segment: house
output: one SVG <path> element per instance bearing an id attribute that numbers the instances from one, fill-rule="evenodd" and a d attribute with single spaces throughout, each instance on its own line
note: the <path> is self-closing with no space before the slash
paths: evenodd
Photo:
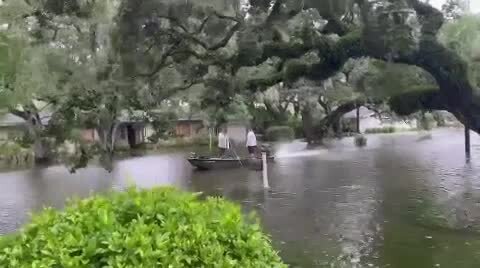
<path id="1" fill-rule="evenodd" d="M 180 119 L 176 121 L 175 128 L 175 134 L 177 137 L 190 138 L 195 136 L 201 133 L 205 128 L 205 126 L 203 120 L 197 119 Z"/>
<path id="2" fill-rule="evenodd" d="M 406 122 L 402 120 L 396 120 L 392 118 L 384 116 L 380 117 L 373 111 L 365 107 L 361 107 L 359 110 L 360 133 L 364 133 L 371 129 L 385 128 L 392 127 L 396 129 L 402 129 L 407 130 L 416 128 L 416 120 L 412 120 L 411 122 Z M 342 123 L 343 131 L 352 133 L 357 132 L 357 111 L 355 110 L 345 114 L 342 118 Z"/>
<path id="3" fill-rule="evenodd" d="M 115 146 L 119 148 L 134 148 L 138 146 L 148 142 L 148 137 L 154 134 L 154 131 L 150 124 L 146 122 L 123 121 L 119 123 L 116 129 L 115 140 Z M 84 129 L 81 133 L 82 139 L 87 142 L 95 142 L 100 140 L 100 138 L 97 129 Z"/>
<path id="4" fill-rule="evenodd" d="M 148 122 L 142 122 L 126 120 L 120 122 L 117 128 L 116 134 L 115 145 L 119 147 L 127 147 L 134 148 L 138 146 L 147 142 L 147 138 L 152 135 L 154 131 L 151 126 Z"/>
<path id="5" fill-rule="evenodd" d="M 147 138 L 154 134 L 153 128 L 148 120 L 142 119 L 141 120 L 138 112 L 135 116 L 124 113 L 119 117 L 119 125 L 117 125 L 115 143 L 117 147 L 130 147 L 132 148 L 147 142 Z M 10 140 L 22 137 L 27 129 L 25 120 L 10 113 L 0 115 L 0 141 Z M 83 129 L 81 132 L 81 137 L 84 141 L 91 142 L 99 141 L 100 139 L 97 129 Z M 44 125 L 48 124 L 51 115 L 47 113 L 41 113 L 40 116 Z"/>
<path id="6" fill-rule="evenodd" d="M 5 113 L 7 114 L 0 115 L 0 141 L 12 140 L 13 139 L 21 137 L 26 129 L 25 124 L 25 120 L 19 117 L 9 113 Z"/>
<path id="7" fill-rule="evenodd" d="M 93 129 L 85 129 L 81 131 L 81 139 L 86 142 L 92 142 L 97 141 L 101 138 L 99 138 L 97 130 Z"/>
<path id="8" fill-rule="evenodd" d="M 27 126 L 26 121 L 22 118 L 11 113 L 7 113 L 3 114 L 0 114 L 0 141 L 10 140 L 22 137 L 27 130 Z M 41 121 L 43 125 L 47 125 L 51 117 L 51 114 L 47 112 L 41 112 L 39 114 Z"/>
<path id="9" fill-rule="evenodd" d="M 118 121 L 119 121 L 115 131 L 115 146 L 119 148 L 134 148 L 149 141 L 148 138 L 154 134 L 154 130 L 152 124 L 145 117 L 142 112 L 137 112 L 132 115 L 124 112 L 119 116 Z M 95 129 L 85 129 L 81 131 L 81 136 L 84 141 L 91 142 L 99 141 L 100 137 L 98 131 Z"/>

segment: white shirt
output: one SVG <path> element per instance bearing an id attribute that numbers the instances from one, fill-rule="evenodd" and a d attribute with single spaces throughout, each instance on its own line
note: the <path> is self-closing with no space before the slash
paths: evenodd
<path id="1" fill-rule="evenodd" d="M 257 146 L 257 142 L 256 137 L 253 131 L 249 131 L 247 135 L 247 141 L 246 146 L 248 147 L 252 147 Z"/>
<path id="2" fill-rule="evenodd" d="M 228 136 L 222 133 L 219 133 L 218 140 L 218 147 L 224 149 L 229 149 L 229 141 Z"/>

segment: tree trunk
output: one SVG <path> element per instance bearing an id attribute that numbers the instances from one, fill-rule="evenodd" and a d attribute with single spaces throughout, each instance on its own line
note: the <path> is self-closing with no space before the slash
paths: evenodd
<path id="1" fill-rule="evenodd" d="M 360 108 L 358 105 L 356 108 L 356 132 L 360 134 L 361 133 L 360 124 Z"/>
<path id="2" fill-rule="evenodd" d="M 304 135 L 308 144 L 312 144 L 314 142 L 315 138 L 314 136 L 313 119 L 311 112 L 311 110 L 307 107 L 301 110 L 302 119 L 302 123 Z"/>
<path id="3" fill-rule="evenodd" d="M 333 122 L 331 127 L 335 136 L 335 137 L 340 138 L 342 137 L 342 132 L 341 121 L 341 117 L 337 118 L 335 118 L 337 119 Z"/>
<path id="4" fill-rule="evenodd" d="M 34 152 L 34 160 L 36 164 L 42 164 L 50 162 L 51 158 L 51 152 L 49 144 L 43 139 L 41 138 L 35 138 L 34 147 L 33 146 Z"/>
<path id="5" fill-rule="evenodd" d="M 51 154 L 51 150 L 50 146 L 47 141 L 42 135 L 43 129 L 44 131 L 44 126 L 38 113 L 33 113 L 27 112 L 28 119 L 26 120 L 29 133 L 34 142 L 33 146 L 34 156 L 34 160 L 36 164 L 44 164 L 50 162 L 52 157 Z"/>
<path id="6" fill-rule="evenodd" d="M 465 125 L 465 154 L 467 159 L 470 159 L 471 155 L 470 135 L 470 129 L 468 125 Z"/>
<path id="7" fill-rule="evenodd" d="M 343 104 L 339 106 L 331 112 L 321 120 L 319 126 L 316 130 L 316 136 L 320 138 L 320 139 L 324 137 L 328 134 L 329 130 L 333 128 L 334 131 L 339 128 L 338 124 L 343 116 L 344 115 L 354 110 L 358 107 L 362 106 L 366 103 L 364 99 L 356 99 L 358 100 L 351 101 Z"/>
<path id="8" fill-rule="evenodd" d="M 100 157 L 100 161 L 103 167 L 107 169 L 108 171 L 112 171 L 113 167 L 113 158 L 115 151 L 116 139 L 117 135 L 117 131 L 120 124 L 117 122 L 113 122 L 106 127 L 98 127 L 97 129 L 100 139 L 100 146 L 102 150 Z"/>

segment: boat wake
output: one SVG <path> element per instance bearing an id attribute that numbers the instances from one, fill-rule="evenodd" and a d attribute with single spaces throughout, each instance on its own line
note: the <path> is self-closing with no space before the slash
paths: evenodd
<path id="1" fill-rule="evenodd" d="M 316 149 L 310 150 L 308 149 L 308 145 L 306 142 L 296 141 L 291 143 L 279 145 L 277 149 L 276 150 L 275 157 L 278 158 L 290 158 L 309 157 L 323 154 L 326 150 Z"/>
<path id="2" fill-rule="evenodd" d="M 274 156 L 278 159 L 289 158 L 293 158 L 308 157 L 320 155 L 324 154 L 326 152 L 323 150 L 316 150 L 314 151 L 310 151 L 292 152 L 279 152 Z"/>

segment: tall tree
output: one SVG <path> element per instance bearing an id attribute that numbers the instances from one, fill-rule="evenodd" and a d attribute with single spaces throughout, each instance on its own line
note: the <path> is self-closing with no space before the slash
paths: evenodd
<path id="1" fill-rule="evenodd" d="M 176 92 L 201 82 L 205 88 L 205 103 L 226 106 L 245 90 L 252 92 L 263 91 L 282 82 L 289 89 L 301 78 L 320 83 L 338 74 L 349 60 L 367 57 L 387 62 L 415 66 L 425 71 L 434 82 L 432 88 L 416 92 L 406 92 L 395 97 L 395 101 L 405 114 L 422 109 L 445 109 L 480 133 L 480 105 L 471 76 L 469 66 L 459 53 L 451 50 L 438 40 L 437 36 L 444 22 L 444 14 L 421 0 L 383 0 L 377 1 L 355 0 L 336 1 L 328 0 L 300 0 L 248 1 L 248 5 L 241 5 L 240 1 L 225 1 L 121 0 L 118 5 L 113 1 L 114 19 L 108 22 L 110 46 L 103 44 L 98 37 L 100 24 L 96 22 L 100 1 L 63 1 L 44 1 L 20 1 L 8 2 L 10 7 L 21 7 L 31 11 L 20 16 L 22 23 L 11 23 L 12 30 L 33 22 L 33 27 L 23 27 L 31 36 L 31 44 L 47 44 L 47 47 L 63 48 L 57 40 L 65 28 L 80 34 L 69 33 L 65 38 L 76 43 L 75 38 L 83 35 L 81 45 L 88 39 L 89 49 L 66 46 L 75 54 L 66 54 L 59 58 L 66 58 L 77 67 L 91 66 L 84 69 L 94 77 L 94 85 L 88 84 L 77 77 L 68 88 L 75 89 L 78 97 L 92 96 L 87 102 L 67 101 L 76 99 L 69 96 L 64 103 L 94 103 L 107 111 L 109 122 L 116 122 L 114 114 L 123 109 L 151 109 Z M 324 125 L 334 124 L 342 114 L 359 106 L 363 100 L 354 99 L 334 106 L 329 116 L 321 120 Z M 92 90 L 93 94 L 81 94 L 81 90 Z M 105 57 L 92 56 L 104 50 Z M 92 58 L 101 59 L 104 64 L 96 64 Z M 68 72 L 58 77 L 76 77 Z M 100 124 L 111 130 L 114 124 Z M 63 80 L 59 79 L 56 89 L 61 88 Z M 75 113 L 89 109 L 82 107 Z M 104 91 L 99 88 L 111 88 Z"/>

